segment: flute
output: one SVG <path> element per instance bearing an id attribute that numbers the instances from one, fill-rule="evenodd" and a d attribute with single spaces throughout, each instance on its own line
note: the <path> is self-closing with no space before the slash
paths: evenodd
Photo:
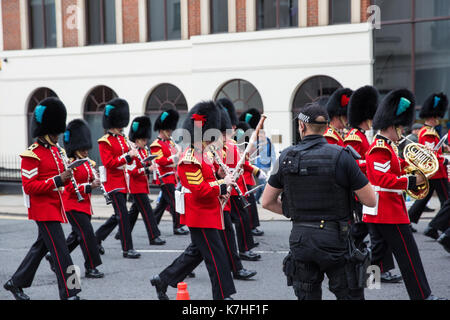
<path id="1" fill-rule="evenodd" d="M 68 160 L 65 153 L 58 143 L 56 143 L 56 146 L 60 154 L 62 161 L 64 165 L 65 170 L 68 170 Z M 73 186 L 78 199 L 78 202 L 80 202 L 84 201 L 84 199 L 80 192 L 77 184 L 75 179 L 72 174 L 72 176 L 71 179 L 70 179 Z M 73 169 L 69 169 L 71 170 L 72 173 L 73 171 Z"/>

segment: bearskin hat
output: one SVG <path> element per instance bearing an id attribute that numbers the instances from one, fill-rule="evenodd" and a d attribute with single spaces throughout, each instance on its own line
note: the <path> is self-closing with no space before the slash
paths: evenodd
<path id="1" fill-rule="evenodd" d="M 245 112 L 239 117 L 239 121 L 241 121 L 245 122 L 250 125 L 251 128 L 256 129 L 257 126 L 261 118 L 261 114 L 257 109 L 253 108 L 252 108 L 250 109 L 249 109 Z"/>
<path id="2" fill-rule="evenodd" d="M 330 119 L 337 116 L 337 117 L 342 116 L 347 116 L 347 110 L 350 99 L 353 93 L 352 89 L 346 88 L 342 88 L 336 90 L 331 96 L 328 101 L 326 107 Z"/>
<path id="3" fill-rule="evenodd" d="M 367 120 L 372 120 L 374 116 L 378 106 L 379 100 L 379 96 L 378 91 L 375 87 L 371 86 L 364 86 L 355 91 L 352 95 L 348 106 L 347 115 L 348 121 L 351 127 L 356 128 L 363 122 Z"/>
<path id="4" fill-rule="evenodd" d="M 232 129 L 232 123 L 229 114 L 226 109 L 219 104 L 217 104 L 217 106 L 220 112 L 220 131 L 223 132 L 224 132 L 229 129 Z"/>
<path id="5" fill-rule="evenodd" d="M 129 139 L 133 142 L 134 142 L 138 139 L 150 139 L 151 137 L 151 121 L 149 117 L 147 116 L 143 116 L 139 117 L 136 117 L 132 122 L 130 128 L 129 135 Z"/>
<path id="6" fill-rule="evenodd" d="M 435 93 L 429 96 L 425 101 L 420 111 L 419 116 L 422 119 L 434 117 L 443 118 L 447 110 L 448 104 L 448 97 L 442 92 L 437 94 Z"/>
<path id="7" fill-rule="evenodd" d="M 244 135 L 245 137 L 245 142 L 249 143 L 248 142 L 250 137 L 249 130 L 251 130 L 251 128 L 249 124 L 245 122 L 241 121 L 236 125 L 235 136 L 235 140 L 239 141 Z"/>
<path id="8" fill-rule="evenodd" d="M 119 98 L 115 98 L 108 102 L 104 109 L 103 118 L 103 129 L 120 128 L 124 128 L 128 126 L 130 118 L 130 114 L 128 102 L 126 100 Z"/>
<path id="9" fill-rule="evenodd" d="M 224 107 L 228 113 L 232 126 L 236 126 L 238 122 L 237 115 L 235 109 L 235 107 L 232 101 L 226 98 L 220 98 L 216 103 L 220 106 Z"/>
<path id="10" fill-rule="evenodd" d="M 163 111 L 158 117 L 155 122 L 154 127 L 154 131 L 165 130 L 172 130 L 172 131 L 176 129 L 179 118 L 179 114 L 177 110 L 173 109 L 170 109 Z"/>
<path id="11" fill-rule="evenodd" d="M 62 101 L 55 97 L 50 97 L 41 101 L 35 108 L 31 122 L 31 133 L 33 138 L 50 134 L 54 135 L 63 133 L 66 129 L 66 125 L 67 113 L 66 108 Z"/>
<path id="12" fill-rule="evenodd" d="M 415 105 L 415 98 L 413 93 L 407 89 L 400 89 L 398 90 L 394 90 L 387 94 L 381 102 L 377 110 L 373 120 L 373 129 L 378 130 L 385 129 L 391 126 L 399 126 L 410 127 L 414 119 Z"/>
<path id="13" fill-rule="evenodd" d="M 183 129 L 187 130 L 190 134 L 191 138 L 191 143 L 199 139 L 203 139 L 205 132 L 211 129 L 215 129 L 220 130 L 221 126 L 221 111 L 213 101 L 204 101 L 195 105 L 189 112 L 183 124 Z M 201 129 L 201 136 L 196 130 Z"/>
<path id="14" fill-rule="evenodd" d="M 82 119 L 75 119 L 68 124 L 65 132 L 63 141 L 64 143 L 64 147 L 67 153 L 68 157 L 74 157 L 76 151 L 81 150 L 88 150 L 92 149 L 92 143 L 91 132 L 89 127 L 86 121 Z"/>

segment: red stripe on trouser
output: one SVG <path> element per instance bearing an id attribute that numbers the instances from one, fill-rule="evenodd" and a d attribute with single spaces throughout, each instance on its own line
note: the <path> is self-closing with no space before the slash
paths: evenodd
<path id="1" fill-rule="evenodd" d="M 227 248 L 227 250 L 229 254 L 232 265 L 234 271 L 236 271 L 236 269 L 233 258 L 231 250 L 229 247 L 226 231 L 224 230 L 222 230 L 224 234 L 224 237 Z"/>
<path id="2" fill-rule="evenodd" d="M 84 234 L 81 227 L 78 223 L 73 214 L 70 210 L 69 213 L 77 225 L 81 233 L 86 250 L 88 257 L 90 261 L 91 266 L 92 270 L 94 268 L 92 259 L 90 255 L 89 249 L 86 242 Z"/>
<path id="3" fill-rule="evenodd" d="M 124 250 L 127 251 L 126 238 L 124 231 L 123 221 L 122 218 L 122 214 L 115 195 L 113 195 L 113 198 L 120 216 L 120 222 L 122 230 L 122 232 L 121 234 L 123 239 L 124 245 Z"/>
<path id="4" fill-rule="evenodd" d="M 150 231 L 152 239 L 154 238 L 151 226 L 148 220 L 147 221 L 148 217 L 147 214 L 149 214 L 145 211 L 144 206 L 143 206 L 139 196 L 135 196 L 138 201 L 140 206 L 141 206 L 142 212 L 143 217 L 144 215 L 144 221 L 146 222 L 147 226 Z"/>
<path id="5" fill-rule="evenodd" d="M 204 232 L 203 228 L 202 230 L 201 230 L 203 234 L 208 247 L 212 258 L 213 260 L 214 265 L 216 272 L 222 297 L 224 300 L 224 296 L 223 291 L 219 274 L 215 260 L 210 246 L 205 233 Z"/>
<path id="6" fill-rule="evenodd" d="M 166 192 L 168 195 L 171 201 L 172 205 L 172 209 L 176 214 L 175 207 L 175 202 L 172 196 L 170 191 L 166 185 Z"/>
<path id="7" fill-rule="evenodd" d="M 414 274 L 420 291 L 423 298 L 424 300 L 425 298 L 423 292 L 418 279 L 415 269 L 410 256 L 409 252 L 407 248 L 406 243 L 400 230 L 398 225 L 396 225 L 397 228 L 403 242 L 405 249 L 406 252 L 408 256 L 411 266 L 412 269 Z"/>
<path id="8" fill-rule="evenodd" d="M 446 188 L 443 182 L 443 179 L 440 179 L 440 182 L 443 189 L 446 200 L 448 200 L 448 195 L 447 186 Z"/>
<path id="9" fill-rule="evenodd" d="M 68 289 L 66 283 L 66 281 L 59 258 L 53 239 L 44 221 L 43 224 L 45 227 L 52 243 L 55 253 L 58 263 L 59 268 L 62 275 L 63 280 L 67 295 L 68 298 L 69 296 L 69 294 Z"/>
<path id="10" fill-rule="evenodd" d="M 233 204 L 238 215 L 241 223 L 241 227 L 243 234 L 243 238 L 245 246 L 246 251 L 248 251 L 248 246 L 246 242 L 246 235 L 244 226 L 243 221 L 241 217 L 240 212 L 237 207 L 235 203 L 234 199 L 232 199 Z"/>

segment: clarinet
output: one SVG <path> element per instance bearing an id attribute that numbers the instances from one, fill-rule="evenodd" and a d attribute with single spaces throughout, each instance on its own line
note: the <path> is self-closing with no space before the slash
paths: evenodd
<path id="1" fill-rule="evenodd" d="M 220 157 L 213 148 L 210 148 L 210 150 L 216 161 L 225 173 L 227 175 L 231 174 L 230 169 L 227 165 L 223 163 L 222 159 Z M 233 188 L 237 193 L 244 207 L 245 208 L 246 208 L 251 205 L 250 204 L 238 186 L 234 185 L 232 185 Z"/>
<path id="2" fill-rule="evenodd" d="M 109 195 L 106 191 L 102 182 L 100 181 L 100 188 L 106 201 L 107 206 L 108 205 L 112 203 L 112 201 Z M 92 165 L 91 162 L 92 160 L 88 158 L 88 163 L 93 173 L 95 181 L 96 180 L 100 180 L 98 176 L 96 171 Z"/>
<path id="3" fill-rule="evenodd" d="M 154 166 L 156 174 L 157 177 L 159 182 L 160 182 L 160 186 L 163 186 L 164 184 L 162 177 L 162 176 L 159 170 L 159 166 L 155 163 L 155 160 L 152 160 L 152 165 Z M 145 149 L 149 155 L 150 154 L 152 153 L 149 151 L 147 146 L 145 146 Z"/>
<path id="4" fill-rule="evenodd" d="M 67 170 L 68 166 L 68 160 L 65 153 L 58 143 L 57 142 L 56 146 L 60 154 L 60 156 L 64 165 L 65 170 Z M 71 179 L 70 179 L 73 186 L 78 199 L 78 202 L 80 202 L 84 201 L 84 199 L 80 192 L 77 184 L 75 179 L 72 174 L 72 176 Z M 73 172 L 72 168 L 71 171 Z"/>

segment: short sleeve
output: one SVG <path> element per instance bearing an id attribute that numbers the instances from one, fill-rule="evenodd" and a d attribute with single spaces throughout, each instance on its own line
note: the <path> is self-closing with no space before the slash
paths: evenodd
<path id="1" fill-rule="evenodd" d="M 338 184 L 344 188 L 348 188 L 354 191 L 361 189 L 366 186 L 369 182 L 366 176 L 362 172 L 359 167 L 356 161 L 350 154 L 345 151 L 343 151 L 340 156 L 336 168 L 336 176 Z"/>
<path id="2" fill-rule="evenodd" d="M 283 189 L 283 178 L 281 172 L 279 162 L 280 164 L 280 158 L 282 157 L 279 157 L 276 161 L 274 166 L 273 169 L 271 176 L 269 177 L 268 184 L 274 188 L 281 189 Z"/>

